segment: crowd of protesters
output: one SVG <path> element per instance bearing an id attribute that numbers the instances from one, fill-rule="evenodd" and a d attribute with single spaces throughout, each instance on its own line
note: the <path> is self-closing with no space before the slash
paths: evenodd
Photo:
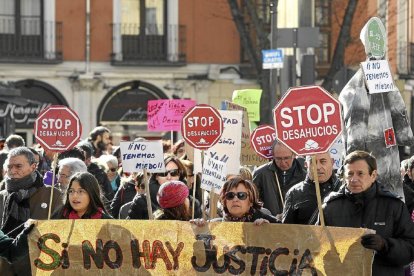
<path id="1" fill-rule="evenodd" d="M 187 157 L 183 139 L 173 145 L 168 141 L 163 142 L 165 172 L 146 175 L 142 172 L 128 173 L 123 171 L 120 148 L 112 146 L 110 129 L 100 126 L 92 130 L 87 140 L 82 141 L 74 148 L 57 155 L 39 146 L 26 147 L 23 138 L 17 135 L 11 135 L 3 140 L 5 148 L 0 151 L 0 255 L 2 259 L 0 265 L 1 275 L 30 275 L 30 266 L 27 262 L 27 235 L 33 227 L 33 220 L 48 220 L 49 203 L 51 205 L 51 219 L 119 219 L 146 220 L 151 219 L 188 221 L 193 224 L 202 227 L 211 222 L 251 222 L 258 226 L 268 223 L 311 224 L 321 224 L 321 218 L 327 226 L 372 228 L 376 233 L 363 236 L 360 243 L 365 247 L 374 250 L 373 275 L 411 275 L 410 262 L 414 260 L 414 181 L 414 157 L 400 163 L 404 190 L 405 202 L 388 191 L 376 180 L 378 173 L 375 157 L 369 153 L 361 151 L 352 152 L 345 157 L 342 169 L 337 173 L 333 168 L 333 160 L 329 153 L 317 154 L 314 159 L 298 157 L 289 149 L 276 141 L 272 147 L 273 159 L 261 166 L 251 170 L 245 166 L 241 167 L 239 174 L 228 175 L 220 194 L 216 213 L 207 212 L 209 205 L 207 192 L 200 189 L 200 174 L 194 175 L 194 165 Z M 323 202 L 323 217 L 319 213 L 315 185 L 315 176 L 318 181 Z M 147 195 L 150 196 L 152 213 L 148 212 Z M 310 173 L 313 159 L 317 174 Z M 149 195 L 145 192 L 145 183 L 148 178 Z M 53 201 L 49 201 L 53 189 Z"/>

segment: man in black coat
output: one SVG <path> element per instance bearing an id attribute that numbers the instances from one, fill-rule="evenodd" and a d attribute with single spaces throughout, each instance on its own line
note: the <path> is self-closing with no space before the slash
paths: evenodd
<path id="1" fill-rule="evenodd" d="M 253 182 L 257 187 L 259 191 L 259 196 L 264 205 L 263 207 L 270 210 L 273 215 L 280 219 L 282 215 L 284 199 L 287 192 L 292 186 L 304 180 L 306 175 L 306 172 L 299 161 L 295 158 L 295 154 L 285 146 L 275 141 L 272 147 L 273 151 L 273 160 L 261 166 L 253 172 Z M 279 191 L 279 186 L 280 184 L 281 191 Z"/>
<path id="2" fill-rule="evenodd" d="M 367 234 L 362 237 L 361 243 L 364 247 L 375 251 L 372 275 L 404 275 L 404 266 L 414 260 L 414 224 L 411 219 L 406 207 L 401 200 L 383 188 L 380 183 L 376 181 L 377 175 L 377 165 L 375 157 L 368 153 L 363 151 L 355 151 L 346 156 L 344 163 L 344 176 L 346 183 L 338 192 L 332 193 L 327 197 L 323 208 L 324 212 L 326 226 L 352 227 L 357 228 L 362 227 L 375 230 L 376 234 Z"/>
<path id="3" fill-rule="evenodd" d="M 285 205 L 283 211 L 282 222 L 290 224 L 315 224 L 318 216 L 318 210 L 315 184 L 313 180 L 314 178 L 311 168 L 311 159 L 309 155 L 306 160 L 306 164 L 308 173 L 305 180 L 295 185 L 287 192 L 286 196 Z M 333 172 L 333 167 L 334 161 L 329 153 L 323 153 L 321 154 L 316 154 L 316 163 L 318 178 L 322 201 L 330 192 L 339 190 L 340 185 L 340 181 Z"/>

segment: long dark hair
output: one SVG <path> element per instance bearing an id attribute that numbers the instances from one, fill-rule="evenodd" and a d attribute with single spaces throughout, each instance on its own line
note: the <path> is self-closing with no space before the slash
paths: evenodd
<path id="1" fill-rule="evenodd" d="M 71 177 L 70 182 L 67 188 L 66 192 L 64 205 L 61 213 L 61 217 L 68 218 L 70 213 L 73 209 L 70 204 L 68 190 L 71 189 L 73 182 L 77 181 L 83 190 L 84 189 L 88 194 L 90 199 L 88 209 L 83 216 L 83 218 L 89 218 L 93 215 L 98 212 L 100 207 L 107 214 L 102 198 L 102 193 L 99 185 L 97 180 L 94 175 L 88 172 L 78 172 Z"/>
<path id="2" fill-rule="evenodd" d="M 191 207 L 191 203 L 189 209 L 186 208 L 185 203 L 175 207 L 169 208 L 160 209 L 155 212 L 154 213 L 154 218 L 159 220 L 162 216 L 163 219 L 171 220 L 188 221 L 191 219 L 192 214 Z"/>

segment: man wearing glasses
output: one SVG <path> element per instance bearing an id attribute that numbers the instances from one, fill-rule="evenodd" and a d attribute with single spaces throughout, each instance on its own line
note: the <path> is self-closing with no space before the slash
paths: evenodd
<path id="1" fill-rule="evenodd" d="M 295 157 L 294 153 L 284 145 L 275 141 L 272 146 L 273 152 L 273 160 L 268 163 L 261 166 L 254 171 L 253 176 L 253 181 L 259 191 L 259 196 L 264 205 L 263 207 L 269 209 L 272 214 L 281 220 L 285 196 L 288 190 L 294 185 L 304 180 L 306 176 L 306 172 L 300 163 Z"/>
<path id="2" fill-rule="evenodd" d="M 29 218 L 34 219 L 48 219 L 51 190 L 53 188 L 44 185 L 42 176 L 36 169 L 37 166 L 34 154 L 29 148 L 23 146 L 12 149 L 8 154 L 7 176 L 5 177 L 6 189 L 0 192 L 0 229 L 10 237 L 15 238 L 18 233 L 22 230 L 24 224 Z M 18 262 L 13 264 L 13 267 L 8 267 L 3 262 L 0 266 L 0 275 L 12 271 L 13 275 L 25 275 L 30 274 L 30 266 L 25 265 Z M 52 213 L 62 206 L 62 196 L 58 189 L 54 189 L 51 212 Z"/>
<path id="3" fill-rule="evenodd" d="M 69 184 L 70 180 L 70 179 L 75 173 L 80 172 L 87 172 L 87 168 L 85 163 L 81 160 L 77 158 L 73 157 L 69 157 L 67 158 L 61 159 L 58 164 L 59 168 L 58 175 L 57 174 L 58 180 L 58 188 L 63 192 L 65 192 Z"/>

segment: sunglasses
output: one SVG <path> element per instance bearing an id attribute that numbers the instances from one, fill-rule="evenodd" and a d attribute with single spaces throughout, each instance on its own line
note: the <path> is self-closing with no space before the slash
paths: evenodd
<path id="1" fill-rule="evenodd" d="M 169 173 L 171 177 L 175 177 L 179 175 L 179 170 L 177 169 L 172 169 L 174 170 L 170 170 L 162 173 L 158 173 L 159 176 L 163 177 L 167 177 Z"/>
<path id="2" fill-rule="evenodd" d="M 109 171 L 114 172 L 118 171 L 117 170 L 117 168 L 110 168 Z"/>
<path id="3" fill-rule="evenodd" d="M 248 196 L 248 193 L 244 192 L 238 192 L 236 193 L 232 192 L 228 192 L 225 194 L 225 198 L 228 200 L 232 200 L 236 197 L 240 200 L 246 200 Z"/>

